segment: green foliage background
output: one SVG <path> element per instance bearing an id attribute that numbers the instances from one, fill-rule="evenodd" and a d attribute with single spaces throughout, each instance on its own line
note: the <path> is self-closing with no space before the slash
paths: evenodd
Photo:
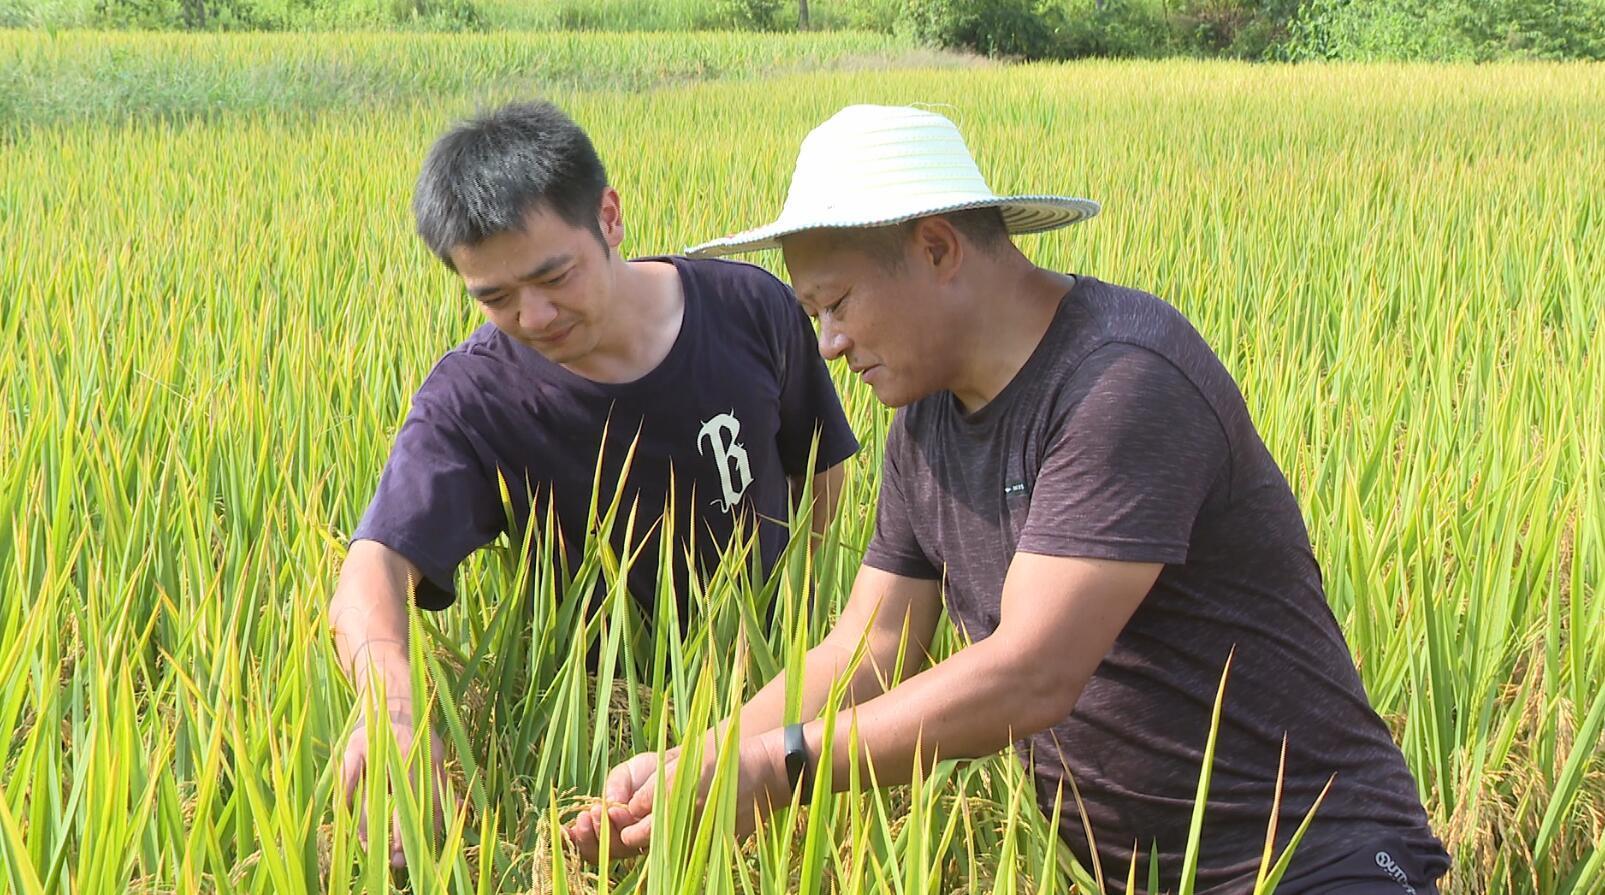
<path id="1" fill-rule="evenodd" d="M 1455 861 L 1450 895 L 1587 895 L 1605 887 L 1605 413 L 1605 80 L 1596 64 L 1263 66 L 1212 60 L 927 67 L 903 39 L 876 34 L 130 34 L 9 32 L 0 41 L 0 423 L 0 730 L 0 892 L 381 892 L 392 886 L 382 843 L 363 851 L 338 786 L 337 749 L 361 712 L 336 665 L 324 613 L 341 556 L 413 391 L 436 359 L 480 322 L 460 286 L 414 238 L 406 203 L 421 155 L 451 119 L 507 97 L 553 96 L 591 131 L 625 200 L 631 253 L 664 252 L 773 217 L 802 135 L 847 102 L 934 103 L 960 124 L 997 191 L 1063 191 L 1103 201 L 1100 218 L 1021 243 L 1041 263 L 1151 290 L 1180 307 L 1222 357 L 1304 509 L 1332 607 Z M 812 568 L 796 557 L 771 582 L 751 579 L 741 543 L 694 601 L 699 618 L 686 637 L 650 636 L 615 587 L 601 619 L 586 625 L 573 598 L 629 561 L 593 543 L 577 588 L 503 542 L 468 561 L 454 609 L 417 618 L 418 686 L 452 747 L 454 783 L 468 808 L 410 880 L 411 891 L 810 892 L 1065 892 L 1059 843 L 1009 756 L 937 764 L 917 785 L 882 791 L 862 779 L 737 846 L 724 820 L 665 822 L 669 845 L 600 879 L 567 860 L 552 833 L 615 760 L 692 734 L 801 655 L 837 611 L 870 532 L 887 411 L 839 364 L 833 371 L 865 451 L 851 462 L 842 513 Z M 404 837 L 427 836 L 399 761 L 366 794 L 405 807 Z M 595 642 L 607 657 L 601 677 L 587 676 L 582 657 Z M 1283 835 L 1309 806 L 1284 805 Z M 948 625 L 935 653 L 960 645 Z"/>
<path id="2" fill-rule="evenodd" d="M 1605 0 L 810 0 L 807 26 L 815 30 L 853 29 L 903 35 L 932 46 L 1024 59 L 1193 56 L 1270 60 L 1394 60 L 1605 59 Z M 0 0 L 0 27 L 233 30 L 407 29 L 412 30 L 612 30 L 617 31 L 798 30 L 802 11 L 796 0 Z"/>

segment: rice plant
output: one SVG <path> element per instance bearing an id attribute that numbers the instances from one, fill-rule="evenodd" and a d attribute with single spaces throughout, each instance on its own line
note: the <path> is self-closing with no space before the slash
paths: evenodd
<path id="1" fill-rule="evenodd" d="M 816 557 L 797 549 L 774 577 L 754 576 L 744 544 L 691 595 L 697 622 L 681 638 L 674 617 L 646 618 L 617 585 L 633 557 L 596 543 L 572 575 L 519 561 L 524 545 L 508 539 L 465 565 L 457 607 L 415 617 L 416 693 L 448 745 L 455 812 L 436 821 L 399 751 L 377 756 L 363 803 L 376 818 L 402 813 L 412 875 L 391 874 L 382 824 L 363 843 L 339 782 L 339 745 L 364 712 L 337 667 L 323 613 L 339 561 L 413 390 L 434 360 L 478 323 L 472 303 L 412 236 L 407 201 L 417 164 L 434 133 L 474 105 L 459 89 L 489 38 L 443 38 L 406 97 L 329 113 L 223 109 L 199 118 L 50 117 L 0 137 L 0 544 L 0 719 L 11 732 L 0 789 L 0 892 L 542 891 L 549 892 L 1091 891 L 1101 875 L 1073 866 L 1012 757 L 934 764 L 905 787 L 874 789 L 871 769 L 841 792 L 775 813 L 755 837 L 733 840 L 731 804 L 699 814 L 675 791 L 651 855 L 599 869 L 578 863 L 557 832 L 616 762 L 638 750 L 679 745 L 799 659 L 839 606 L 869 535 L 887 414 L 843 369 L 834 371 L 864 451 L 851 462 L 840 515 Z M 1605 718 L 1605 180 L 1605 80 L 1598 66 L 1281 67 L 1188 63 L 1089 63 L 957 71 L 843 72 L 554 94 L 593 134 L 625 201 L 632 253 L 656 253 L 766 219 L 779 207 L 799 139 L 848 102 L 937 103 L 961 124 L 998 192 L 1055 189 L 1102 199 L 1106 213 L 1089 225 L 1022 243 L 1043 264 L 1149 289 L 1179 305 L 1224 358 L 1304 508 L 1330 597 L 1374 702 L 1392 726 L 1455 861 L 1445 892 L 1588 893 L 1605 887 L 1605 780 L 1598 757 Z M 118 36 L 119 51 L 149 66 L 171 39 Z M 1142 865 L 1101 869 L 1105 888 L 1148 887 Z M 482 95 L 514 95 L 541 87 L 490 72 Z M 351 52 L 379 58 L 410 37 L 358 40 Z M 649 525 L 600 495 L 612 525 Z M 594 642 L 605 659 L 591 676 L 583 659 Z M 960 646 L 946 626 L 934 654 Z M 1206 811 L 1196 849 L 1210 858 Z"/>

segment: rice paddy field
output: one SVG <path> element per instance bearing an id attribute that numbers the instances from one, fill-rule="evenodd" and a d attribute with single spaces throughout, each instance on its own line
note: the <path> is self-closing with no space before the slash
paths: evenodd
<path id="1" fill-rule="evenodd" d="M 1598 893 L 1605 885 L 1605 115 L 1605 69 L 1596 65 L 1275 67 L 1194 62 L 979 66 L 914 54 L 883 37 L 565 36 L 184 36 L 0 33 L 0 729 L 9 730 L 0 785 L 0 892 L 894 892 L 1040 892 L 1149 890 L 1147 868 L 1073 867 L 1011 757 L 935 764 L 908 786 L 876 791 L 869 779 L 774 816 L 754 838 L 735 841 L 731 800 L 696 820 L 684 790 L 671 792 L 651 855 L 598 870 L 580 864 L 555 835 L 618 760 L 698 732 L 803 654 L 840 606 L 870 532 L 886 413 L 844 367 L 834 371 L 864 451 L 852 461 L 841 514 L 815 560 L 798 550 L 770 581 L 748 575 L 741 545 L 695 595 L 698 617 L 684 639 L 643 617 L 616 586 L 632 557 L 594 544 L 572 583 L 502 542 L 466 564 L 457 607 L 414 619 L 417 689 L 448 746 L 462 809 L 402 875 L 390 872 L 381 835 L 363 847 L 339 780 L 340 745 L 363 711 L 338 667 L 324 612 L 341 559 L 417 383 L 480 319 L 458 283 L 413 237 L 407 203 L 421 155 L 449 121 L 497 99 L 547 94 L 590 130 L 623 197 L 631 253 L 658 253 L 768 219 L 780 208 L 797 145 L 811 127 L 849 102 L 932 103 L 959 123 L 997 192 L 1062 192 L 1103 201 L 1097 220 L 1021 243 L 1040 263 L 1150 290 L 1182 308 L 1230 368 L 1304 509 L 1329 594 L 1373 701 L 1396 734 L 1454 862 L 1446 893 Z M 362 796 L 379 817 L 399 809 L 410 845 L 428 834 L 416 786 L 392 751 Z M 607 595 L 589 624 L 577 607 L 599 579 Z M 598 507 L 610 525 L 646 525 L 610 508 L 605 488 Z M 583 661 L 593 643 L 605 659 L 594 677 Z M 1211 855 L 1206 797 L 1198 852 Z M 945 627 L 937 656 L 961 646 Z"/>

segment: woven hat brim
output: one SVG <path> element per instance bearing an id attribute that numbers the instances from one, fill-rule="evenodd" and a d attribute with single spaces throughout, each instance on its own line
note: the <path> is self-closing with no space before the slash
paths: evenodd
<path id="1" fill-rule="evenodd" d="M 1100 212 L 1100 204 L 1089 199 L 1042 195 L 995 197 L 943 205 L 891 216 L 830 220 L 791 221 L 779 220 L 764 226 L 689 247 L 685 251 L 686 255 L 696 257 L 718 257 L 780 247 L 779 239 L 795 234 L 816 229 L 856 229 L 889 226 L 922 217 L 977 208 L 996 207 L 1001 210 L 1005 226 L 1011 235 L 1038 233 L 1060 228 L 1091 218 Z"/>

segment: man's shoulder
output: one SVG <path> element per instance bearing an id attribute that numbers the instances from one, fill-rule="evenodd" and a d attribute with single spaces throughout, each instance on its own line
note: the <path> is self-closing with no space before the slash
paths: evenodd
<path id="1" fill-rule="evenodd" d="M 697 297 L 719 313 L 757 322 L 783 320 L 792 310 L 795 300 L 789 286 L 765 268 L 747 262 L 725 259 L 675 257 L 675 262 L 687 280 L 684 284 L 688 291 L 694 291 Z"/>
<path id="2" fill-rule="evenodd" d="M 1071 293 L 1070 313 L 1076 318 L 1073 330 L 1090 349 L 1112 342 L 1125 342 L 1144 347 L 1163 355 L 1175 348 L 1178 341 L 1188 341 L 1199 336 L 1184 314 L 1169 302 L 1152 293 L 1140 289 L 1107 282 L 1088 276 L 1079 276 Z"/>
<path id="3" fill-rule="evenodd" d="M 1062 330 L 1063 343 L 1059 347 L 1060 369 L 1062 376 L 1075 376 L 1084 362 L 1095 354 L 1106 359 L 1112 354 L 1151 355 L 1173 366 L 1201 387 L 1211 384 L 1225 372 L 1216 353 L 1188 318 L 1178 307 L 1150 292 L 1100 281 L 1090 277 L 1079 277 L 1065 309 L 1069 318 Z"/>
<path id="4" fill-rule="evenodd" d="M 699 258 L 673 255 L 673 261 L 683 269 L 689 270 L 709 285 L 727 285 L 740 289 L 750 288 L 787 290 L 785 284 L 770 271 L 754 263 L 728 258 Z"/>
<path id="5" fill-rule="evenodd" d="M 886 441 L 883 447 L 885 457 L 891 462 L 889 467 L 897 467 L 902 475 L 908 475 L 912 470 L 911 463 L 926 450 L 923 446 L 934 438 L 938 438 L 948 429 L 941 424 L 947 420 L 953 404 L 951 392 L 939 391 L 896 409 L 887 429 Z"/>
<path id="6" fill-rule="evenodd" d="M 442 356 L 441 363 L 453 367 L 461 365 L 471 366 L 477 362 L 500 362 L 510 357 L 511 340 L 493 324 L 487 322 L 481 324 L 471 333 Z"/>
<path id="7" fill-rule="evenodd" d="M 1201 396 L 1232 439 L 1240 436 L 1240 427 L 1250 426 L 1244 401 L 1235 380 L 1206 338 L 1180 309 L 1156 295 L 1136 289 L 1094 281 L 1077 298 L 1078 323 L 1090 333 L 1079 344 L 1080 349 L 1059 377 L 1064 395 L 1075 396 L 1100 386 L 1133 392 L 1133 398 L 1161 413 L 1171 400 L 1186 401 Z"/>
<path id="8" fill-rule="evenodd" d="M 1189 388 L 1212 389 L 1225 385 L 1224 370 L 1210 347 L 1181 311 L 1155 294 L 1078 274 L 1037 353 L 1017 375 L 1030 377 L 1030 383 L 1015 387 L 1017 401 L 1022 391 L 1036 407 L 1066 406 L 1114 372 L 1129 376 L 1136 370 L 1154 370 L 1171 374 L 1151 378 Z M 889 442 L 921 443 L 949 430 L 956 411 L 952 394 L 941 390 L 898 410 L 889 435 Z"/>
<path id="9" fill-rule="evenodd" d="M 413 401 L 415 407 L 421 406 L 459 416 L 467 409 L 493 398 L 499 390 L 507 387 L 516 378 L 508 374 L 518 365 L 512 341 L 492 324 L 485 323 L 438 359 L 415 393 Z"/>
<path id="10" fill-rule="evenodd" d="M 486 368 L 513 363 L 513 342 L 492 323 L 484 323 L 440 357 L 429 375 L 429 379 L 450 379 L 481 374 Z"/>
<path id="11" fill-rule="evenodd" d="M 698 327 L 715 338 L 750 346 L 774 365 L 776 375 L 784 380 L 791 353 L 786 346 L 798 344 L 800 338 L 812 339 L 813 331 L 789 287 L 768 270 L 753 264 L 725 259 L 674 258 L 681 272 L 688 300 L 699 304 Z"/>

